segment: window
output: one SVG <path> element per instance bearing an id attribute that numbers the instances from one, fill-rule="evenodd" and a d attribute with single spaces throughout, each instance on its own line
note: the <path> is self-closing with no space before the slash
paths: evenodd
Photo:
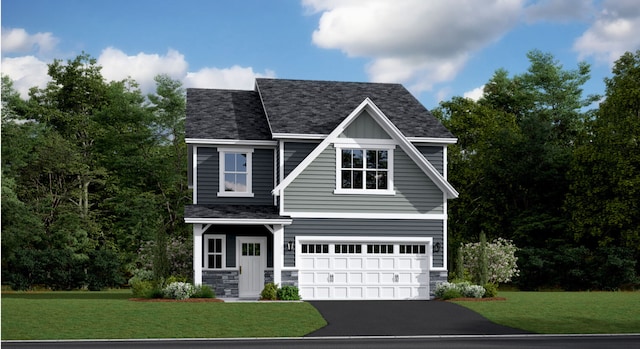
<path id="1" fill-rule="evenodd" d="M 327 244 L 303 244 L 301 245 L 302 253 L 307 254 L 325 254 L 329 253 L 329 245 Z"/>
<path id="2" fill-rule="evenodd" d="M 394 245 L 392 244 L 368 244 L 367 247 L 367 253 L 370 254 L 393 254 L 394 252 Z"/>
<path id="3" fill-rule="evenodd" d="M 260 256 L 260 243 L 242 243 L 242 255 L 245 256 Z"/>
<path id="4" fill-rule="evenodd" d="M 236 196 L 253 197 L 252 188 L 252 150 L 248 149 L 218 149 L 219 153 L 219 164 L 220 172 L 219 189 L 218 196 Z"/>
<path id="5" fill-rule="evenodd" d="M 220 269 L 224 268 L 223 262 L 224 260 L 225 240 L 224 236 L 220 235 L 205 235 L 205 268 L 216 269 Z"/>
<path id="6" fill-rule="evenodd" d="M 392 149 L 338 148 L 337 153 L 338 160 L 337 167 L 337 182 L 336 193 L 360 193 L 393 194 L 392 167 Z"/>
<path id="7" fill-rule="evenodd" d="M 399 248 L 399 253 L 402 254 L 426 254 L 426 246 L 424 245 L 419 245 L 415 244 L 413 245 L 400 245 Z"/>
<path id="8" fill-rule="evenodd" d="M 335 244 L 335 253 L 338 254 L 348 254 L 346 253 L 353 254 L 358 254 L 362 253 L 362 245 L 360 244 Z"/>

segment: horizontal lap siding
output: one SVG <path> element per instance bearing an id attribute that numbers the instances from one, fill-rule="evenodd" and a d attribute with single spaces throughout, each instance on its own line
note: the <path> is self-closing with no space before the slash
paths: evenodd
<path id="1" fill-rule="evenodd" d="M 285 211 L 296 212 L 342 212 L 371 213 L 408 213 L 412 214 L 443 213 L 443 194 L 435 185 L 399 147 L 394 150 L 394 183 L 395 195 L 348 194 L 333 194 L 336 188 L 335 169 L 336 164 L 334 147 L 330 146 L 321 153 L 285 190 Z"/>
<path id="2" fill-rule="evenodd" d="M 417 148 L 425 157 L 436 169 L 443 176 L 444 151 L 442 146 L 418 146 Z"/>
<path id="3" fill-rule="evenodd" d="M 317 147 L 319 143 L 286 142 L 284 146 L 284 178 L 294 169 Z"/>
<path id="4" fill-rule="evenodd" d="M 254 197 L 218 197 L 217 195 L 219 188 L 219 154 L 217 148 L 213 147 L 198 147 L 197 164 L 197 180 L 196 184 L 197 192 L 197 204 L 268 205 L 273 205 L 273 198 L 270 191 L 273 189 L 274 177 L 273 169 L 274 167 L 274 151 L 271 149 L 255 149 L 252 155 L 252 186 Z"/>
<path id="5" fill-rule="evenodd" d="M 290 241 L 294 241 L 296 236 L 324 236 L 391 237 L 395 236 L 410 237 L 429 237 L 433 238 L 433 243 L 439 243 L 443 246 L 443 220 L 398 220 L 384 219 L 376 220 L 354 219 L 294 219 L 293 224 L 285 227 L 285 231 L 284 238 L 285 242 Z M 285 251 L 285 266 L 290 267 L 295 267 L 295 251 Z M 434 253 L 433 258 L 433 267 L 443 267 L 443 248 L 438 252 Z"/>

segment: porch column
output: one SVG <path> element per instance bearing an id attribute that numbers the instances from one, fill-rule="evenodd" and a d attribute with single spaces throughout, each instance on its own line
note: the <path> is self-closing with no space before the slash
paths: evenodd
<path id="1" fill-rule="evenodd" d="M 282 269 L 284 265 L 284 225 L 274 225 L 272 230 L 273 236 L 273 261 L 274 279 L 274 283 L 280 285 L 281 283 L 281 277 Z"/>
<path id="2" fill-rule="evenodd" d="M 202 285 L 202 251 L 203 253 L 202 244 L 202 238 L 204 230 L 203 228 L 204 224 L 193 224 L 193 264 L 194 278 L 193 280 L 195 285 Z"/>

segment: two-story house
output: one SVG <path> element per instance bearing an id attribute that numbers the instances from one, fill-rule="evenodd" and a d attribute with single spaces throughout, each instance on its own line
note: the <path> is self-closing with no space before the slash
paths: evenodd
<path id="1" fill-rule="evenodd" d="M 437 281 L 447 281 L 447 200 L 459 195 L 447 181 L 447 145 L 456 142 L 456 138 L 400 84 L 268 79 L 257 79 L 253 91 L 198 89 L 187 89 L 186 141 L 190 152 L 190 184 L 193 190 L 193 204 L 185 207 L 185 221 L 193 225 L 193 253 L 194 283 L 212 285 L 218 297 L 257 298 L 266 283 L 298 285 L 302 299 L 430 299 Z"/>

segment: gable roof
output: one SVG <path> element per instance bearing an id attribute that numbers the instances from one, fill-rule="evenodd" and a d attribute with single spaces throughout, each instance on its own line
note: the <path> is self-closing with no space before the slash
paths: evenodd
<path id="1" fill-rule="evenodd" d="M 222 139 L 245 140 L 272 140 L 266 116 L 257 92 L 253 91 L 229 90 L 190 88 L 187 91 L 186 124 L 186 139 Z"/>
<path id="2" fill-rule="evenodd" d="M 458 193 L 451 185 L 423 155 L 370 99 L 366 98 L 343 120 L 331 132 L 299 165 L 272 190 L 273 194 L 278 195 L 299 176 L 328 146 L 336 141 L 341 133 L 361 114 L 363 110 L 367 110 L 369 114 L 399 145 L 403 150 L 416 164 L 434 183 L 439 188 L 446 194 L 448 198 L 458 198 Z"/>
<path id="3" fill-rule="evenodd" d="M 322 81 L 275 79 L 258 78 L 256 82 L 256 89 L 262 101 L 274 138 L 287 134 L 328 135 L 366 98 L 370 99 L 407 138 L 455 138 L 408 90 L 399 84 Z"/>

